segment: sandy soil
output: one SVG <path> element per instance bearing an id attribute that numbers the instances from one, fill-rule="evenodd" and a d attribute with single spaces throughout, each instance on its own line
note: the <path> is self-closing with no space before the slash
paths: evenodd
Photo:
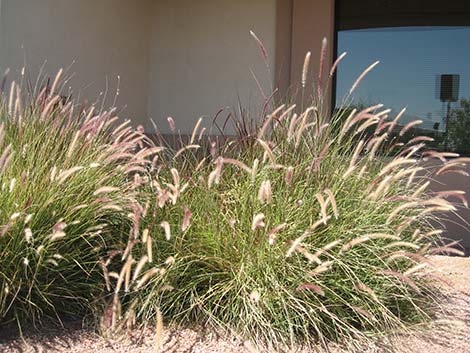
<path id="1" fill-rule="evenodd" d="M 452 288 L 446 290 L 447 296 L 442 305 L 442 312 L 438 313 L 430 329 L 411 335 L 402 335 L 398 338 L 391 338 L 379 348 L 364 347 L 364 352 L 373 353 L 397 352 L 404 353 L 470 353 L 470 258 L 464 258 L 437 256 L 432 260 L 453 284 Z M 129 335 L 119 340 L 107 340 L 88 330 L 81 328 L 79 323 L 75 323 L 66 328 L 48 328 L 39 333 L 25 332 L 23 339 L 0 332 L 0 352 L 5 353 L 19 352 L 24 353 L 56 352 L 79 353 L 106 353 L 123 352 L 144 353 L 157 352 L 155 341 L 155 333 L 153 329 L 135 330 Z M 213 332 L 202 329 L 197 330 L 191 329 L 165 329 L 161 352 L 182 353 L 236 353 L 253 352 L 240 340 L 234 337 L 221 337 Z M 348 350 L 332 347 L 331 353 L 343 353 Z"/>

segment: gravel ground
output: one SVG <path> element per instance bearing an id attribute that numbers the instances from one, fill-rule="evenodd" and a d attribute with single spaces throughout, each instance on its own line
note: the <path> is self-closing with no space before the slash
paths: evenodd
<path id="1" fill-rule="evenodd" d="M 464 258 L 437 256 L 432 260 L 453 285 L 452 289 L 446 289 L 446 298 L 442 304 L 442 312 L 438 313 L 432 327 L 412 335 L 401 335 L 395 338 L 388 338 L 388 344 L 383 343 L 381 348 L 364 347 L 363 352 L 374 353 L 398 352 L 403 353 L 470 353 L 470 258 Z M 119 340 L 106 340 L 90 330 L 82 329 L 80 323 L 69 324 L 66 328 L 46 328 L 39 333 L 25 332 L 23 338 L 19 338 L 5 332 L 0 332 L 0 352 L 5 353 L 19 352 L 24 353 L 56 352 L 79 353 L 111 353 L 120 352 L 144 353 L 157 352 L 154 329 L 136 330 L 132 331 L 128 336 Z M 164 332 L 162 352 L 177 353 L 241 353 L 254 351 L 247 348 L 242 341 L 234 337 L 221 337 L 217 333 L 201 329 L 166 329 Z M 348 351 L 343 348 L 331 347 L 331 353 L 344 353 Z M 307 351 L 299 349 L 296 353 Z"/>

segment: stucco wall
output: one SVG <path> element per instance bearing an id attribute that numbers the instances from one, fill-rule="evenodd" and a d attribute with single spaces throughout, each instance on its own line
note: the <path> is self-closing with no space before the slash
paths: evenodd
<path id="1" fill-rule="evenodd" d="M 148 58 L 150 35 L 149 31 L 151 19 L 149 14 L 152 0 L 1 0 L 0 19 L 0 69 L 2 73 L 8 66 L 14 78 L 25 64 L 32 80 L 36 78 L 42 65 L 44 65 L 44 75 L 54 75 L 61 67 L 65 68 L 70 66 L 68 73 L 74 75 L 67 85 L 72 87 L 74 96 L 94 101 L 100 92 L 106 92 L 106 82 L 108 82 L 107 104 L 112 104 L 116 91 L 118 74 L 121 79 L 119 96 L 117 100 L 117 105 L 124 108 L 122 112 L 123 116 L 131 116 L 135 123 L 144 123 L 147 119 Z"/>
<path id="2" fill-rule="evenodd" d="M 310 63 L 314 77 L 317 77 L 320 64 L 320 54 L 323 38 L 327 38 L 327 46 L 325 62 L 324 66 L 328 67 L 332 64 L 334 48 L 334 34 L 335 0 L 292 0 L 293 4 L 292 13 L 293 18 L 292 23 L 291 64 L 290 77 L 291 85 L 295 87 L 299 85 L 301 79 L 304 59 L 307 52 L 311 51 L 312 55 Z M 331 81 L 327 83 L 330 89 L 328 93 L 328 98 L 330 98 L 331 92 Z"/>
<path id="3" fill-rule="evenodd" d="M 452 198 L 448 199 L 455 203 L 458 208 L 457 212 L 454 214 L 447 215 L 447 219 L 443 220 L 446 230 L 444 237 L 459 241 L 462 246 L 466 249 L 468 255 L 470 255 L 470 209 L 463 206 L 459 200 Z M 460 174 L 450 173 L 445 175 L 434 176 L 430 187 L 430 191 L 457 190 L 461 190 L 466 192 L 465 197 L 470 204 L 470 188 L 469 177 Z M 464 170 L 470 174 L 470 166 L 466 166 Z M 439 168 L 442 165 L 438 164 Z"/>
<path id="4" fill-rule="evenodd" d="M 254 110 L 259 106 L 260 93 L 250 72 L 250 67 L 268 92 L 274 73 L 276 0 L 247 0 L 231 1 L 209 0 L 178 0 L 174 1 L 155 1 L 153 10 L 151 50 L 151 72 L 149 86 L 149 115 L 157 124 L 162 133 L 169 133 L 167 117 L 172 116 L 182 133 L 191 132 L 193 125 L 200 116 L 211 116 L 224 106 L 236 105 L 239 97 L 245 107 L 253 103 Z M 268 73 L 254 41 L 249 34 L 250 29 L 254 31 L 262 40 L 270 56 L 270 64 L 272 72 Z"/>

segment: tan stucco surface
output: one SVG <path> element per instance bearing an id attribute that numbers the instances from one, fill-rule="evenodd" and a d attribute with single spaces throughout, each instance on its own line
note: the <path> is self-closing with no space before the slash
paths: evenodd
<path id="1" fill-rule="evenodd" d="M 292 40 L 291 49 L 291 84 L 297 84 L 300 82 L 305 54 L 309 51 L 313 54 L 310 61 L 314 77 L 318 77 L 318 72 L 320 61 L 320 54 L 323 38 L 327 38 L 327 48 L 324 66 L 329 67 L 333 61 L 334 37 L 334 0 L 293 0 Z"/>
<path id="2" fill-rule="evenodd" d="M 120 93 L 116 104 L 124 109 L 122 114 L 133 118 L 136 123 L 146 122 L 147 108 L 148 65 L 149 52 L 150 0 L 144 0 L 2 0 L 0 10 L 0 70 L 11 69 L 11 77 L 18 78 L 21 67 L 26 66 L 28 78 L 34 83 L 41 68 L 45 76 L 54 76 L 59 69 L 69 67 L 67 75 L 74 75 L 66 85 L 72 89 L 73 96 L 93 101 L 102 93 L 108 92 L 105 106 L 113 103 L 117 87 L 117 78 L 120 74 Z"/>
<path id="3" fill-rule="evenodd" d="M 457 209 L 456 213 L 447 215 L 442 221 L 446 229 L 443 237 L 459 241 L 462 247 L 464 247 L 470 256 L 470 210 L 468 207 L 464 207 L 460 201 L 454 198 L 448 199 L 456 204 Z M 434 192 L 453 190 L 461 190 L 466 192 L 465 198 L 470 202 L 470 188 L 469 177 L 464 175 L 453 173 L 447 173 L 449 174 L 434 175 L 429 189 Z M 466 165 L 463 170 L 470 174 L 470 166 Z"/>
<path id="4" fill-rule="evenodd" d="M 120 88 L 116 103 L 123 110 L 121 115 L 131 118 L 137 124 L 143 124 L 148 132 L 154 132 L 150 119 L 154 120 L 163 133 L 170 133 L 165 118 L 172 116 L 183 134 L 191 132 L 192 127 L 200 116 L 206 116 L 208 121 L 219 109 L 240 103 L 258 115 L 263 97 L 251 71 L 255 74 L 266 95 L 270 94 L 274 80 L 284 93 L 290 85 L 298 82 L 305 52 L 312 50 L 312 67 L 316 67 L 321 40 L 325 35 L 332 43 L 333 23 L 333 0 L 244 0 L 236 1 L 202 0 L 196 2 L 189 0 L 166 1 L 162 0 L 0 0 L 0 70 L 10 69 L 16 79 L 22 67 L 26 65 L 29 79 L 34 82 L 41 68 L 44 76 L 53 76 L 61 67 L 68 68 L 67 74 L 73 76 L 67 84 L 76 98 L 94 101 L 102 92 L 107 96 L 105 107 L 114 103 L 119 75 Z M 269 57 L 269 70 L 267 69 L 254 40 L 249 34 L 250 29 L 254 31 L 263 42 Z"/>
<path id="5" fill-rule="evenodd" d="M 239 98 L 245 107 L 260 100 L 260 93 L 249 69 L 256 74 L 262 86 L 269 93 L 274 74 L 276 0 L 236 1 L 201 0 L 196 2 L 189 0 L 168 1 L 160 0 L 1 0 L 0 11 L 0 70 L 11 69 L 11 76 L 18 78 L 22 67 L 26 66 L 29 78 L 34 82 L 42 66 L 44 76 L 53 76 L 61 67 L 68 68 L 68 74 L 73 76 L 67 84 L 74 96 L 93 101 L 102 93 L 107 93 L 106 107 L 113 103 L 117 89 L 118 76 L 120 76 L 120 89 L 116 104 L 123 109 L 122 115 L 129 117 L 137 124 L 144 124 L 148 132 L 153 132 L 151 117 L 163 132 L 169 132 L 166 121 L 167 116 L 174 116 L 181 133 L 188 133 L 199 116 L 212 116 L 219 108 L 238 104 Z M 252 28 L 262 40 L 270 56 L 270 73 L 265 67 L 256 44 L 248 33 Z"/>
<path id="6" fill-rule="evenodd" d="M 196 2 L 189 0 L 178 1 L 155 1 L 153 11 L 151 49 L 151 67 L 148 110 L 150 116 L 164 133 L 170 132 L 166 120 L 168 116 L 173 116 L 177 123 L 177 128 L 184 132 L 190 132 L 194 124 L 200 116 L 213 116 L 221 107 L 237 105 L 239 99 L 246 108 L 252 103 L 255 111 L 259 105 L 261 94 L 249 69 L 255 73 L 262 87 L 269 93 L 274 75 L 276 0 L 244 0 L 236 1 L 200 0 Z M 249 34 L 250 29 L 254 31 L 263 42 L 269 56 L 270 73 L 268 72 L 254 40 Z M 206 118 L 207 126 L 210 119 Z"/>

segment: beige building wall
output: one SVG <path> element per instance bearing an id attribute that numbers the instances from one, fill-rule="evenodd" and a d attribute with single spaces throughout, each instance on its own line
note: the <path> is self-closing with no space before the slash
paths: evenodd
<path id="1" fill-rule="evenodd" d="M 40 71 L 45 77 L 52 76 L 62 67 L 70 78 L 67 85 L 74 97 L 92 102 L 106 95 L 105 108 L 115 103 L 122 109 L 121 115 L 132 118 L 135 124 L 143 124 L 148 132 L 154 132 L 150 119 L 155 121 L 163 133 L 169 132 L 166 120 L 168 116 L 174 117 L 182 133 L 189 133 L 199 116 L 206 116 L 206 125 L 219 109 L 236 106 L 239 102 L 257 116 L 264 99 L 253 75 L 255 74 L 266 95 L 271 94 L 273 83 L 283 91 L 298 81 L 305 52 L 311 49 L 313 68 L 319 63 L 315 60 L 323 36 L 333 37 L 333 0 L 245 0 L 237 1 L 201 0 L 196 3 L 189 0 L 0 0 L 0 70 L 11 69 L 11 77 L 18 78 L 23 65 L 27 70 L 27 76 L 33 85 Z M 250 29 L 254 31 L 263 42 L 269 57 L 269 69 L 267 69 L 254 40 L 249 34 Z M 116 97 L 118 76 L 120 80 L 119 96 Z"/>
<path id="2" fill-rule="evenodd" d="M 219 109 L 237 104 L 239 99 L 246 108 L 252 106 L 253 112 L 258 110 L 262 96 L 250 71 L 254 72 L 268 95 L 274 78 L 274 70 L 276 14 L 276 0 L 245 0 L 231 1 L 209 0 L 175 0 L 173 1 L 155 1 L 153 9 L 148 113 L 163 133 L 170 133 L 166 118 L 171 115 L 182 133 L 190 133 L 199 116 L 205 116 L 205 126 L 210 125 L 211 118 Z M 250 29 L 254 31 L 263 42 L 269 56 L 270 73 L 266 68 L 254 40 L 249 33 Z"/>
<path id="3" fill-rule="evenodd" d="M 303 64 L 306 52 L 311 51 L 312 57 L 311 61 L 313 72 L 318 73 L 320 53 L 323 38 L 327 38 L 327 52 L 325 64 L 327 68 L 331 65 L 333 58 L 334 40 L 334 0 L 293 0 L 293 10 L 291 56 L 291 82 L 299 82 L 301 78 Z"/>
<path id="4" fill-rule="evenodd" d="M 11 69 L 11 77 L 18 78 L 22 67 L 26 66 L 28 78 L 34 83 L 42 66 L 44 76 L 53 76 L 61 68 L 67 68 L 67 74 L 72 76 L 66 87 L 71 87 L 74 97 L 95 101 L 101 92 L 107 92 L 106 107 L 113 103 L 117 89 L 118 75 L 120 76 L 120 91 L 116 104 L 123 109 L 122 115 L 132 118 L 135 123 L 145 123 L 147 119 L 147 94 L 149 65 L 150 19 L 151 0 L 0 0 L 0 70 Z"/>
<path id="5" fill-rule="evenodd" d="M 288 92 L 295 92 L 300 83 L 305 56 L 307 52 L 311 51 L 310 68 L 310 75 L 317 78 L 320 61 L 320 52 L 323 38 L 327 38 L 327 47 L 325 63 L 325 67 L 329 67 L 332 63 L 334 50 L 335 0 L 277 0 L 276 38 L 276 80 L 282 97 Z"/>
<path id="6" fill-rule="evenodd" d="M 460 245 L 466 249 L 467 255 L 470 255 L 470 209 L 464 206 L 460 200 L 453 198 L 448 199 L 457 205 L 457 212 L 453 214 L 448 214 L 443 221 L 442 221 L 446 228 L 446 232 L 443 236 L 452 240 L 456 240 L 460 242 Z M 466 192 L 465 197 L 470 204 L 470 188 L 469 177 L 463 175 L 450 173 L 445 175 L 434 176 L 429 189 L 435 192 L 446 190 L 462 190 Z M 467 165 L 464 169 L 466 172 L 470 174 L 470 166 Z"/>

